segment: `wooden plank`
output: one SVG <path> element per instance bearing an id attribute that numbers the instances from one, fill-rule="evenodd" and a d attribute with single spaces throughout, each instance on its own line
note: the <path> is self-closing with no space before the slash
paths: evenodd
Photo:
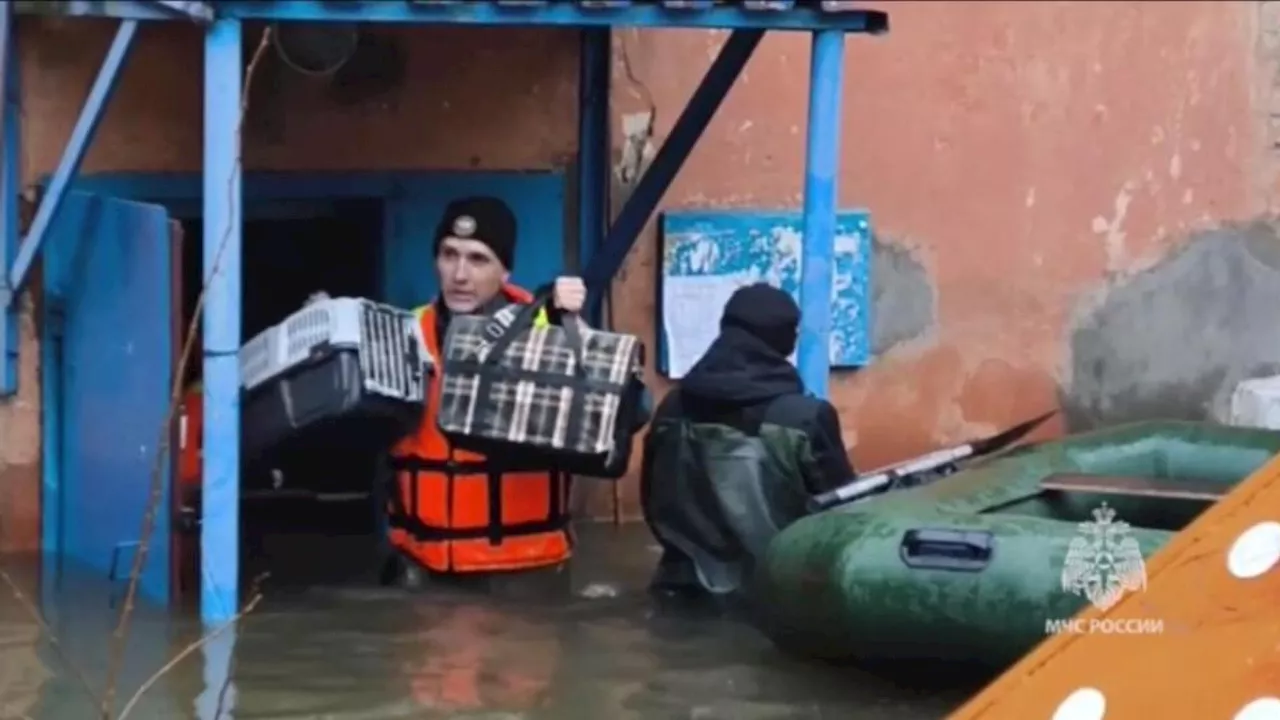
<path id="1" fill-rule="evenodd" d="M 1210 501 L 1215 501 L 1223 497 L 1232 489 L 1224 483 L 1200 479 L 1176 479 L 1132 476 L 1075 474 L 1054 474 L 1041 481 L 1041 488 L 1045 490 L 1141 497 Z"/>

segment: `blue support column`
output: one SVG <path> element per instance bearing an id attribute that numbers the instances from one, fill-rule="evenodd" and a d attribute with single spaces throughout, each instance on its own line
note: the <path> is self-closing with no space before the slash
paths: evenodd
<path id="1" fill-rule="evenodd" d="M 20 136 L 20 94 L 18 56 L 16 45 L 15 17 L 12 2 L 0 3 L 0 102 L 4 103 L 0 111 L 0 178 L 0 228 L 4 269 L 11 268 L 20 240 L 19 214 L 20 168 L 21 149 Z M 10 396 L 16 392 L 18 383 L 19 325 L 17 304 L 10 301 L 13 296 L 7 271 L 0 280 L 0 294 L 5 297 L 0 321 L 0 396 Z"/>
<path id="2" fill-rule="evenodd" d="M 611 30 L 607 28 L 584 28 L 581 32 L 579 71 L 579 112 L 578 193 L 577 204 L 579 239 L 578 257 L 588 265 L 604 243 L 607 230 L 610 195 L 610 151 Z M 599 312 L 592 312 L 587 318 L 593 325 L 600 326 Z"/>
<path id="3" fill-rule="evenodd" d="M 838 197 L 837 190 L 844 54 L 844 34 L 840 31 L 820 31 L 814 33 L 812 42 L 804 191 L 803 243 L 800 288 L 801 322 L 798 347 L 798 369 L 807 391 L 823 398 L 827 398 L 830 366 L 830 339 L 835 228 Z"/>
<path id="4" fill-rule="evenodd" d="M 650 217 L 763 37 L 764 30 L 735 30 L 724 45 L 674 125 L 669 135 L 616 218 L 603 244 L 593 258 L 584 276 L 591 293 L 587 311 L 598 307 L 604 291 L 623 263 L 627 254 Z"/>
<path id="5" fill-rule="evenodd" d="M 241 339 L 242 198 L 240 140 L 242 77 L 242 29 L 239 20 L 217 20 L 209 26 L 205 38 L 204 117 L 203 254 L 206 294 L 203 321 L 204 438 L 201 543 L 201 615 L 206 624 L 222 624 L 238 612 L 239 554 L 240 375 L 237 355 Z"/>
<path id="6" fill-rule="evenodd" d="M 23 288 L 29 271 L 89 146 L 130 52 L 138 27 L 138 20 L 123 20 L 120 25 L 86 100 L 56 169 L 49 181 L 26 236 L 9 271 L 9 286 L 12 291 L 6 301 L 7 305 L 13 303 Z"/>

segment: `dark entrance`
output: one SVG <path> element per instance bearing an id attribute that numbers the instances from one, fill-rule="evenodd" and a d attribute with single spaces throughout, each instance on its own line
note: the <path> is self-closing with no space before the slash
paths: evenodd
<path id="1" fill-rule="evenodd" d="M 273 588 L 346 582 L 376 576 L 376 526 L 371 493 L 379 458 L 316 443 L 265 457 L 243 458 L 240 520 L 242 588 L 267 571 Z M 243 233 L 242 343 L 286 319 L 318 292 L 333 297 L 382 298 L 382 277 L 383 202 L 357 199 L 331 201 L 301 217 L 270 217 L 246 220 Z M 202 279 L 201 222 L 196 218 L 187 222 L 184 258 L 184 315 L 188 319 L 194 314 Z M 198 568 L 195 534 L 186 552 L 193 561 L 183 563 L 192 573 Z M 188 387 L 200 382 L 198 361 L 188 368 Z M 198 485 L 181 491 L 199 496 Z"/>

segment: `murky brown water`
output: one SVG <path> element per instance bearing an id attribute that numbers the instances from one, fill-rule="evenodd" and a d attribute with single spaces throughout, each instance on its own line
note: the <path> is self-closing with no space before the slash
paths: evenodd
<path id="1" fill-rule="evenodd" d="M 590 526 L 582 529 L 578 556 L 567 570 L 462 587 L 435 587 L 413 594 L 347 578 L 343 584 L 293 589 L 284 580 L 266 588 L 266 600 L 232 633 L 221 636 L 163 676 L 129 717 L 208 720 L 221 718 L 371 720 L 386 718 L 502 720 L 767 720 L 841 718 L 884 720 L 940 719 L 975 687 L 940 687 L 936 676 L 907 683 L 783 656 L 749 627 L 726 619 L 656 607 L 644 589 L 656 556 L 645 528 Z M 0 586 L 0 718 L 70 720 L 95 717 L 96 704 L 8 589 Z M 30 558 L 8 560 L 5 568 L 43 609 L 65 652 L 99 692 L 114 614 L 105 585 L 71 573 L 42 580 Z M 118 709 L 145 679 L 200 634 L 189 615 L 144 609 L 135 616 Z M 282 557 L 287 545 L 312 547 L 313 570 L 339 571 L 339 540 L 318 541 L 297 536 L 267 544 L 274 557 Z"/>

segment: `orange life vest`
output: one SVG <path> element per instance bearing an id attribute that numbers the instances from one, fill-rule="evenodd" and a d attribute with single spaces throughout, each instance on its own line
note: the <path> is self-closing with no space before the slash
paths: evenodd
<path id="1" fill-rule="evenodd" d="M 453 449 L 438 428 L 437 419 L 441 373 L 437 370 L 430 383 L 425 412 L 417 430 L 399 442 L 392 450 L 394 477 L 388 509 L 391 545 L 429 570 L 440 572 L 476 572 L 526 569 L 561 563 L 571 555 L 572 543 L 568 530 L 568 478 L 560 472 L 503 472 L 481 454 Z M 427 348 L 439 367 L 442 358 L 435 306 L 430 304 L 418 312 Z M 511 302 L 529 303 L 534 298 L 521 288 L 506 286 L 502 292 Z"/>

